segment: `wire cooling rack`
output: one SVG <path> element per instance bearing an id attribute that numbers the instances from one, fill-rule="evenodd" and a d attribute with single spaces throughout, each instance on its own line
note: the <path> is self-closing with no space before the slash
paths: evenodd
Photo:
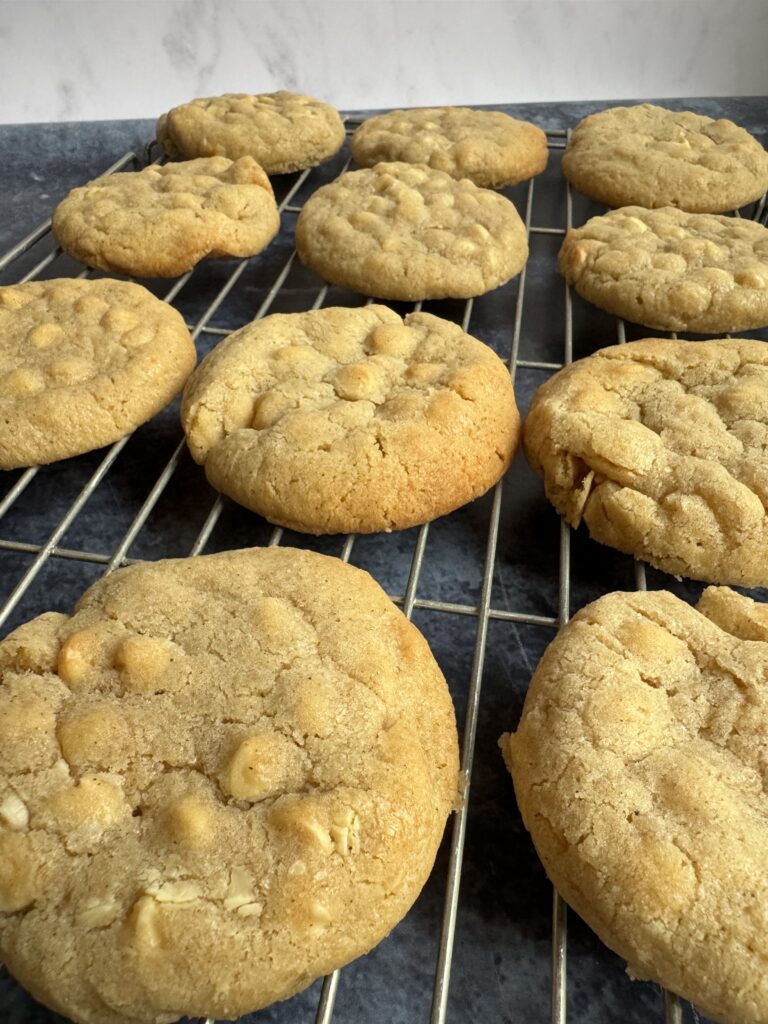
<path id="1" fill-rule="evenodd" d="M 658 1020 L 679 1024 L 687 1011 L 674 996 L 626 979 L 619 961 L 602 946 L 549 889 L 519 819 L 496 741 L 501 732 L 515 726 L 532 669 L 547 643 L 575 608 L 612 589 L 646 588 L 646 567 L 574 534 L 546 504 L 540 484 L 520 459 L 491 494 L 452 515 L 410 531 L 361 537 L 309 538 L 273 527 L 213 492 L 187 454 L 178 423 L 178 402 L 132 435 L 101 451 L 49 466 L 4 474 L 0 502 L 0 632 L 52 607 L 68 610 L 85 587 L 103 574 L 140 559 L 188 555 L 258 544 L 310 547 L 366 567 L 425 633 L 448 679 L 463 732 L 461 759 L 464 804 L 452 819 L 432 877 L 409 916 L 377 950 L 287 1002 L 242 1019 L 254 1022 L 410 1022 L 546 1020 Z M 566 228 L 599 211 L 568 189 L 558 167 L 566 129 L 547 131 L 551 159 L 546 173 L 505 193 L 516 202 L 529 234 L 531 257 L 518 279 L 475 301 L 424 303 L 425 309 L 457 322 L 496 349 L 508 363 L 522 412 L 549 373 L 597 348 L 649 333 L 613 320 L 571 296 L 557 272 L 555 257 Z M 366 302 L 361 296 L 327 285 L 298 263 L 292 245 L 294 220 L 308 194 L 349 166 L 346 151 L 321 168 L 275 180 L 283 227 L 268 251 L 249 260 L 207 262 L 173 282 L 141 282 L 185 315 L 201 356 L 237 326 L 272 313 Z M 0 257 L 0 284 L 63 276 L 92 276 L 55 246 L 47 219 Z M 35 1005 L 6 974 L 0 980 L 0 1009 L 10 1024 L 39 1024 L 60 1019 Z M 701 588 L 648 569 L 652 583 L 693 601 Z M 92 175 L 136 168 L 146 159 L 129 151 L 109 168 L 93 167 Z M 766 197 L 743 215 L 764 218 Z"/>

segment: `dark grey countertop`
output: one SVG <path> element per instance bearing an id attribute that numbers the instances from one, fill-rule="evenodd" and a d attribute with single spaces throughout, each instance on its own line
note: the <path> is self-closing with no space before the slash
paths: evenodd
<path id="1" fill-rule="evenodd" d="M 489 624 L 447 1020 L 469 1022 L 549 1021 L 551 890 L 517 813 L 511 783 L 496 746 L 500 733 L 515 727 L 530 676 L 554 628 L 493 617 Z M 3 160 L 0 166 L 0 255 L 44 218 L 69 189 L 99 174 L 130 149 L 140 154 L 153 132 L 152 120 L 0 126 Z M 445 840 L 430 881 L 408 917 L 376 950 L 342 971 L 334 1018 L 338 1024 L 414 1024 L 428 1020 L 446 881 L 448 844 Z M 558 605 L 558 518 L 544 498 L 542 486 L 519 455 L 505 480 L 490 605 L 493 609 L 555 618 Z M 111 555 L 180 439 L 176 404 L 138 431 L 60 540 L 62 548 Z M 661 1020 L 663 1003 L 657 986 L 629 982 L 622 965 L 575 916 L 569 915 L 568 1019 L 583 1024 Z M 489 495 L 431 526 L 416 597 L 474 607 L 480 598 L 492 500 Z M 129 553 L 134 559 L 188 554 L 215 498 L 198 467 L 185 455 Z M 520 348 L 522 360 L 561 362 L 564 342 L 564 289 L 555 264 L 560 235 L 534 234 L 527 271 Z M 43 469 L 0 521 L 0 541 L 43 545 L 104 455 L 99 451 Z M 449 681 L 462 728 L 477 631 L 477 618 L 418 606 L 413 618 L 427 637 Z M 23 596 L 2 631 L 46 609 L 69 610 L 81 591 L 103 571 L 103 563 L 52 556 Z M 255 259 L 210 323 L 229 330 L 251 320 L 290 253 L 294 214 L 285 213 L 280 237 Z M 572 536 L 571 612 L 608 590 L 633 588 L 633 560 L 591 542 L 582 528 Z M 404 593 L 418 530 L 358 538 L 351 561 L 369 570 L 392 595 Z M 469 330 L 508 359 L 520 279 L 475 301 Z M 733 119 L 768 144 L 766 98 L 660 100 L 665 105 Z M 271 528 L 251 513 L 227 503 L 205 551 L 267 543 Z M 563 227 L 566 189 L 559 168 L 560 149 L 553 149 L 549 169 L 534 182 L 532 224 L 541 227 Z M 195 323 L 232 271 L 232 262 L 202 264 L 175 301 L 190 323 Z M 573 328 L 574 358 L 617 341 L 616 322 L 575 297 Z M 552 131 L 572 126 L 585 115 L 612 104 L 601 102 L 500 107 Z M 48 1024 L 62 1019 L 38 1006 L 5 974 L 0 974 L 0 1019 L 11 1024 Z M 296 264 L 272 307 L 274 312 L 308 309 L 322 284 L 318 277 Z M 306 993 L 247 1018 L 251 1024 L 312 1022 L 320 989 L 318 982 Z M 0 594 L 6 599 L 35 554 L 7 549 L 0 548 Z M 15 281 L 52 248 L 49 235 L 0 275 L 0 284 Z M 648 570 L 648 588 L 667 588 L 692 602 L 703 586 Z M 548 372 L 521 366 L 515 380 L 521 412 Z M 344 538 L 314 539 L 287 533 L 282 542 L 339 555 Z M 311 175 L 296 201 L 339 173 L 346 157 L 342 154 Z M 460 321 L 464 303 L 435 301 L 424 308 Z M 43 276 L 68 276 L 82 269 L 65 257 L 58 257 Z M 360 297 L 332 287 L 325 304 L 360 304 Z M 598 210 L 578 195 L 573 203 L 575 224 Z M 523 184 L 505 192 L 523 210 L 528 188 Z M 197 344 L 202 355 L 220 338 L 203 332 Z M 0 500 L 21 474 L 8 473 L 0 489 Z M 275 179 L 279 199 L 296 178 Z M 144 282 L 160 296 L 170 283 Z M 627 325 L 630 340 L 650 332 Z"/>

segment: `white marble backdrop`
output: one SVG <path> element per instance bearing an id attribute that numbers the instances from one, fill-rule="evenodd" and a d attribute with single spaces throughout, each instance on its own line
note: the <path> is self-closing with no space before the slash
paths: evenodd
<path id="1" fill-rule="evenodd" d="M 447 103 L 486 103 L 667 96 L 768 94 L 768 0 L 358 0 L 0 0 L 0 123 L 150 117 L 186 99 L 228 91 L 256 92 L 284 88 L 312 93 L 344 109 Z"/>

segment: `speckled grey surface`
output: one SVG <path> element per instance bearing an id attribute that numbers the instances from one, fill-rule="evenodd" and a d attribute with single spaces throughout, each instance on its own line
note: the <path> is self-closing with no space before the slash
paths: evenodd
<path id="1" fill-rule="evenodd" d="M 449 1021 L 476 1022 L 548 1021 L 551 891 L 516 811 L 511 783 L 497 749 L 498 734 L 516 724 L 531 673 L 553 630 L 495 620 L 489 628 L 448 1014 Z M 154 127 L 151 120 L 0 127 L 0 254 L 35 226 L 70 188 L 100 173 L 130 148 L 140 154 Z M 448 847 L 445 842 L 431 879 L 409 916 L 378 949 L 342 971 L 334 1018 L 340 1024 L 410 1024 L 428 1020 L 445 885 Z M 506 479 L 491 607 L 556 616 L 559 523 L 543 496 L 541 484 L 519 455 Z M 176 405 L 139 430 L 60 542 L 62 547 L 112 553 L 179 440 Z M 620 963 L 573 914 L 569 924 L 568 1019 L 584 1024 L 661 1019 L 661 996 L 656 986 L 629 982 Z M 473 605 L 479 597 L 491 503 L 489 496 L 431 526 L 418 592 L 421 598 Z M 199 469 L 186 456 L 129 552 L 132 558 L 187 554 L 215 498 Z M 534 235 L 526 283 L 520 357 L 528 360 L 561 361 L 564 336 L 564 290 L 555 265 L 559 236 Z M 104 454 L 93 453 L 43 469 L 0 523 L 1 539 L 43 544 Z M 477 625 L 473 617 L 417 609 L 414 619 L 426 635 L 448 679 L 462 725 Z M 580 529 L 572 540 L 572 611 L 604 592 L 633 587 L 632 560 L 595 544 Z M 251 319 L 290 252 L 294 214 L 285 213 L 281 237 L 253 261 L 211 324 L 232 329 Z M 53 557 L 34 581 L 2 631 L 49 608 L 66 611 L 102 568 L 89 563 Z M 369 571 L 394 595 L 405 589 L 417 531 L 359 538 L 351 560 Z M 504 356 L 509 356 L 518 283 L 512 282 L 475 302 L 470 330 Z M 732 118 L 767 143 L 768 115 L 764 98 L 663 101 L 668 106 Z M 206 551 L 265 543 L 271 530 L 260 518 L 229 504 L 214 531 Z M 559 150 L 553 151 L 548 170 L 534 184 L 533 224 L 560 227 L 565 219 L 565 186 L 559 170 Z M 574 357 L 617 341 L 615 321 L 574 298 Z M 202 313 L 234 266 L 225 261 L 201 266 L 176 302 L 191 323 Z M 0 1020 L 9 1024 L 48 1024 L 62 1020 L 33 1002 L 4 972 L 0 977 Z M 551 130 L 565 128 L 608 103 L 512 106 L 501 108 Z M 252 1024 L 294 1024 L 313 1021 L 320 983 L 299 997 L 246 1018 Z M 308 309 L 322 284 L 315 275 L 295 264 L 272 311 Z M 34 556 L 0 550 L 0 597 L 6 598 Z M 52 246 L 48 236 L 0 276 L 8 284 L 32 267 Z M 667 588 L 695 601 L 702 586 L 648 571 L 649 588 Z M 520 368 L 515 383 L 522 410 L 547 372 Z M 343 538 L 315 540 L 290 534 L 284 542 L 340 555 Z M 340 172 L 344 153 L 313 174 L 298 199 Z M 427 303 L 429 311 L 460 320 L 464 303 Z M 69 276 L 81 268 L 60 256 L 44 276 Z M 326 304 L 360 304 L 360 297 L 332 287 Z M 583 197 L 575 197 L 574 223 L 597 211 Z M 523 209 L 527 188 L 519 186 L 506 192 Z M 216 336 L 203 334 L 198 343 L 201 354 L 215 344 Z M 279 197 L 296 178 L 275 179 Z M 0 486 L 3 495 L 19 474 L 7 473 Z M 169 283 L 145 282 L 161 296 Z M 648 333 L 628 326 L 629 339 Z"/>

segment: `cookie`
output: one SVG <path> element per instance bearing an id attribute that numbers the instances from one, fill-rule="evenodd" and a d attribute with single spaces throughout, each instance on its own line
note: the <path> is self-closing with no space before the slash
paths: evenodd
<path id="1" fill-rule="evenodd" d="M 428 876 L 457 790 L 458 751 L 454 715 L 446 684 L 423 638 L 367 574 L 332 558 L 290 549 L 260 549 L 136 565 L 117 571 L 87 590 L 72 617 L 50 612 L 20 627 L 0 645 L 0 954 L 11 972 L 41 1001 L 80 1024 L 166 1024 L 184 1015 L 232 1019 L 295 992 L 367 950 L 384 937 L 409 909 Z"/>
<path id="2" fill-rule="evenodd" d="M 253 157 L 268 174 L 282 174 L 314 166 L 334 155 L 343 145 L 345 132 L 342 120 L 334 108 L 314 98 L 286 91 L 257 95 L 233 94 L 197 99 L 174 108 L 160 118 L 157 125 L 157 137 L 170 157 L 186 159 L 211 156 L 224 156 L 234 160 L 247 156 Z"/>
<path id="3" fill-rule="evenodd" d="M 456 181 L 449 174 L 425 167 L 398 162 L 379 164 L 370 169 L 346 173 L 314 193 L 304 205 L 296 224 L 296 244 L 300 259 L 329 282 L 380 298 L 415 301 L 437 298 L 464 298 L 484 294 L 520 272 L 528 256 L 527 232 L 512 202 L 467 180 Z"/>
<path id="4" fill-rule="evenodd" d="M 248 325 L 218 345 L 189 380 L 182 402 L 182 421 L 193 458 L 203 465 L 211 485 L 274 523 L 308 533 L 368 532 L 406 528 L 445 514 L 487 491 L 505 473 L 517 446 L 520 425 L 508 370 L 492 350 L 449 322 L 423 312 L 401 317 L 386 307 L 373 305 L 360 308 L 328 308 L 301 314 L 273 315 Z"/>
<path id="5" fill-rule="evenodd" d="M 221 156 L 162 165 L 152 165 L 139 172 L 118 173 L 99 178 L 71 191 L 54 211 L 52 225 L 56 238 L 67 253 L 89 266 L 139 277 L 175 277 L 189 270 L 206 257 L 248 257 L 261 251 L 278 232 L 280 220 L 271 185 L 262 168 L 249 156 L 233 161 Z"/>
<path id="6" fill-rule="evenodd" d="M 752 587 L 768 585 L 768 477 L 765 454 L 768 443 L 768 346 L 762 341 L 730 340 L 695 342 L 648 339 L 604 349 L 558 372 L 537 391 L 524 425 L 524 446 L 530 465 L 543 477 L 548 498 L 574 528 L 583 518 L 593 538 L 675 575 Z"/>
<path id="7" fill-rule="evenodd" d="M 549 877 L 562 896 L 610 948 L 627 960 L 631 976 L 655 981 L 698 1005 L 706 1017 L 729 1024 L 763 1024 L 768 1018 L 768 981 L 763 964 L 768 934 L 768 804 L 764 787 L 768 768 L 768 692 L 764 683 L 768 661 L 768 608 L 722 587 L 706 589 L 696 610 L 667 592 L 609 594 L 580 611 L 549 647 L 534 675 L 517 732 L 500 739 L 523 819 Z"/>
<path id="8" fill-rule="evenodd" d="M 635 106 L 611 108 L 585 118 L 573 131 L 563 156 L 562 169 L 570 184 L 588 196 L 613 207 L 636 205 L 651 208 L 674 206 L 690 212 L 720 213 L 735 209 L 760 198 L 768 187 L 768 154 L 756 139 L 743 129 L 727 119 L 716 120 L 691 112 L 672 111 L 648 103 Z"/>
<path id="9" fill-rule="evenodd" d="M 194 344 L 180 314 L 139 285 L 115 280 L 58 279 L 0 288 L 0 470 L 42 464 L 87 452 L 119 440 L 167 405 L 179 390 L 197 361 Z"/>
<path id="10" fill-rule="evenodd" d="M 741 218 L 689 213 L 670 207 L 652 211 L 639 207 L 626 207 L 589 220 L 583 227 L 569 230 L 559 254 L 559 266 L 568 283 L 584 298 L 613 315 L 659 330 L 711 333 L 752 330 L 768 325 L 768 230 L 759 223 Z"/>
<path id="11" fill-rule="evenodd" d="M 351 142 L 351 155 L 360 166 L 369 167 L 385 160 L 427 165 L 459 179 L 468 178 L 480 187 L 497 188 L 516 184 L 545 170 L 548 157 L 547 138 L 543 131 L 529 122 L 518 120 L 502 112 L 445 106 L 447 107 L 398 110 L 375 116 L 363 122 L 353 135 Z"/>

